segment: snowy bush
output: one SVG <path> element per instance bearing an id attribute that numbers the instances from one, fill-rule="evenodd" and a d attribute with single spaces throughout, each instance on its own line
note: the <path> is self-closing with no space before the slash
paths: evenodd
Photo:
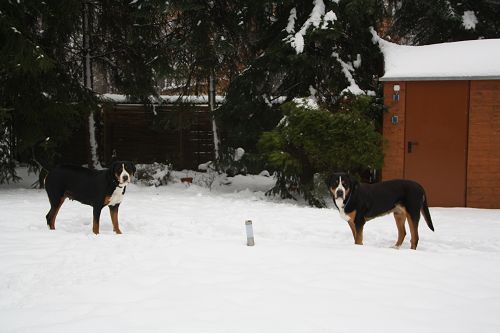
<path id="1" fill-rule="evenodd" d="M 0 184 L 5 183 L 18 181 L 19 179 L 16 174 L 15 167 L 15 162 L 12 158 L 11 143 L 10 139 L 11 137 L 10 128 L 7 120 L 11 120 L 7 113 L 0 109 Z"/>
<path id="2" fill-rule="evenodd" d="M 300 107 L 293 103 L 288 103 L 283 106 L 286 116 L 273 131 L 263 133 L 259 142 L 259 147 L 272 167 L 276 168 L 278 177 L 276 186 L 270 193 L 278 194 L 282 197 L 293 197 L 294 193 L 302 195 L 311 205 L 324 206 L 322 199 L 315 194 L 314 173 L 326 174 L 339 170 L 361 173 L 372 168 L 381 168 L 383 159 L 382 148 L 382 136 L 375 129 L 372 123 L 358 111 L 349 111 L 333 113 L 323 109 L 308 109 Z"/>
<path id="3" fill-rule="evenodd" d="M 244 149 L 240 147 L 235 149 L 230 147 L 221 152 L 221 155 L 217 164 L 217 168 L 219 171 L 227 174 L 227 176 L 232 177 L 238 174 L 246 175 L 248 173 L 248 169 L 247 165 L 249 162 L 249 156 Z"/>
<path id="4" fill-rule="evenodd" d="M 171 175 L 172 166 L 169 164 L 161 164 L 156 162 L 152 164 L 140 164 L 136 165 L 136 172 L 135 176 L 138 181 L 146 185 L 153 186 L 159 186 L 166 185 L 171 179 L 170 175 Z"/>

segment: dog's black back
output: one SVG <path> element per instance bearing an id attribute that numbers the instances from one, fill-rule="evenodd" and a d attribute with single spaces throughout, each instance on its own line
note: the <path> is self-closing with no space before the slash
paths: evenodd
<path id="1" fill-rule="evenodd" d="M 91 206 L 102 203 L 96 201 L 100 201 L 106 196 L 110 196 L 113 192 L 119 182 L 113 176 L 112 168 L 105 170 L 93 170 L 79 166 L 67 165 L 62 165 L 51 170 L 45 181 L 45 185 L 49 200 L 53 198 L 57 200 L 64 196 L 69 198 Z"/>
<path id="2" fill-rule="evenodd" d="M 385 214 L 393 209 L 398 205 L 404 206 L 414 221 L 418 221 L 420 217 L 420 212 L 425 199 L 425 192 L 421 185 L 414 181 L 408 180 L 396 179 L 373 184 L 359 184 L 357 191 L 352 192 L 353 198 L 352 202 L 358 202 L 358 209 L 363 212 L 366 218 L 370 219 Z M 432 222 L 429 214 L 430 228 L 433 230 Z M 347 210 L 352 207 L 346 207 Z"/>

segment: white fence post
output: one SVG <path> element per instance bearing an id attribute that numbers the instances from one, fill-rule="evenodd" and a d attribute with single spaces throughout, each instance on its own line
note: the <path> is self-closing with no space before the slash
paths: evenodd
<path id="1" fill-rule="evenodd" d="M 252 221 L 250 220 L 246 220 L 248 221 L 245 221 L 246 230 L 247 238 L 247 246 L 253 246 L 255 245 L 254 238 L 252 223 Z"/>

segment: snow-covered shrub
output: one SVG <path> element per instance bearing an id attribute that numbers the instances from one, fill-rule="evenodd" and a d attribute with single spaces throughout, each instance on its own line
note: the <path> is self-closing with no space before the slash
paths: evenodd
<path id="1" fill-rule="evenodd" d="M 140 164 L 136 165 L 136 171 L 135 178 L 140 182 L 146 185 L 153 186 L 151 185 L 158 186 L 166 185 L 171 179 L 170 175 L 171 175 L 172 166 L 169 164 L 163 164 L 154 162 L 156 163 L 150 164 Z"/>
<path id="2" fill-rule="evenodd" d="M 228 147 L 222 152 L 217 164 L 217 168 L 219 171 L 227 174 L 227 176 L 232 177 L 238 174 L 247 175 L 248 171 L 247 165 L 249 161 L 248 156 L 243 148 L 240 147 L 235 149 L 231 147 Z"/>
<path id="3" fill-rule="evenodd" d="M 217 177 L 219 174 L 215 169 L 215 164 L 214 166 L 213 162 L 209 161 L 209 162 L 202 164 L 198 167 L 198 169 L 204 171 L 204 173 L 200 173 L 193 181 L 195 183 L 200 186 L 205 187 L 211 190 Z"/>
<path id="4" fill-rule="evenodd" d="M 381 168 L 383 159 L 382 148 L 382 136 L 375 129 L 371 121 L 357 111 L 348 111 L 333 113 L 323 109 L 308 109 L 300 107 L 293 103 L 288 103 L 283 106 L 285 113 L 285 117 L 273 131 L 263 133 L 259 142 L 259 147 L 265 156 L 269 164 L 277 170 L 278 179 L 275 187 L 270 193 L 278 194 L 282 197 L 293 197 L 293 194 L 301 194 L 311 205 L 324 206 L 322 200 L 315 195 L 314 173 L 326 174 L 341 170 L 359 173 L 371 168 Z"/>
<path id="5" fill-rule="evenodd" d="M 0 108 L 0 184 L 19 180 L 19 178 L 16 174 L 15 167 L 15 162 L 12 158 L 11 143 L 10 139 L 11 137 L 10 132 L 11 128 L 8 125 L 8 121 L 6 121 L 11 119 L 6 112 Z"/>

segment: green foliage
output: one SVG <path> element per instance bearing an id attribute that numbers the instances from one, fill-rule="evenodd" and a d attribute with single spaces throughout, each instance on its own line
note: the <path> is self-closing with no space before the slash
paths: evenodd
<path id="1" fill-rule="evenodd" d="M 15 167 L 15 163 L 12 157 L 12 147 L 11 122 L 10 115 L 7 110 L 0 108 L 0 184 L 13 181 L 17 181 L 19 179 L 16 174 Z"/>
<path id="2" fill-rule="evenodd" d="M 98 110 L 97 99 L 93 91 L 83 86 L 82 82 L 84 45 L 82 41 L 84 36 L 82 12 L 85 4 L 89 6 L 90 36 L 90 56 L 94 65 L 109 73 L 114 85 L 123 93 L 132 95 L 142 100 L 155 93 L 154 76 L 168 73 L 170 58 L 165 46 L 165 21 L 168 2 L 157 0 L 132 4 L 121 1 L 54 0 L 38 1 L 0 1 L 0 107 L 9 118 L 9 128 L 16 139 L 11 145 L 9 159 L 15 158 L 31 163 L 36 170 L 40 165 L 33 160 L 36 154 L 38 161 L 47 166 L 57 163 L 62 145 L 68 141 L 74 131 L 83 127 L 90 113 Z M 4 150 L 0 159 L 6 159 Z M 0 131 L 6 131 L 3 124 Z M 44 141 L 49 136 L 51 141 Z"/>
<path id="3" fill-rule="evenodd" d="M 344 71 L 344 66 L 348 67 L 353 79 L 363 91 L 379 91 L 376 78 L 383 72 L 382 57 L 378 49 L 372 42 L 368 27 L 378 25 L 383 16 L 382 1 L 372 0 L 350 0 L 337 3 L 332 1 L 325 2 L 325 14 L 331 11 L 337 16 L 334 21 L 325 21 L 322 15 L 320 25 L 310 24 L 303 35 L 304 47 L 301 53 L 292 46 L 295 34 L 306 26 L 316 2 L 290 1 L 273 2 L 275 11 L 265 11 L 266 6 L 261 6 L 255 17 L 246 17 L 256 24 L 253 28 L 254 32 L 255 57 L 247 62 L 245 70 L 230 83 L 225 102 L 216 112 L 218 123 L 223 132 L 223 145 L 233 147 L 242 146 L 247 152 L 254 152 L 261 133 L 273 129 L 283 115 L 279 105 L 272 103 L 278 99 L 290 101 L 297 97 L 314 96 L 321 105 L 327 109 L 338 110 L 342 101 L 342 96 L 349 94 L 345 91 L 351 84 Z M 292 10 L 297 13 L 293 31 L 287 32 L 286 30 Z"/>
<path id="4" fill-rule="evenodd" d="M 303 194 L 310 204 L 319 205 L 319 200 L 312 195 L 314 173 L 321 173 L 325 174 L 338 170 L 342 170 L 359 173 L 371 168 L 376 169 L 381 167 L 383 162 L 382 145 L 382 138 L 371 123 L 360 111 L 352 109 L 348 112 L 342 112 L 332 113 L 324 109 L 313 110 L 298 106 L 293 103 L 288 103 L 283 106 L 285 116 L 275 130 L 263 133 L 259 142 L 259 147 L 270 165 L 278 171 L 279 181 L 274 191 L 279 193 L 284 197 L 290 196 L 290 189 L 295 187 L 296 191 Z M 358 108 L 363 105 L 367 106 L 364 96 L 362 101 L 352 103 Z"/>
<path id="5" fill-rule="evenodd" d="M 396 11 L 394 24 L 390 32 L 397 39 L 403 38 L 404 43 L 412 45 L 423 45 L 437 43 L 476 39 L 483 38 L 500 38 L 500 1 L 496 0 L 404 0 Z M 477 20 L 475 27 L 466 27 L 463 23 L 464 12 L 472 11 Z"/>
<path id="6" fill-rule="evenodd" d="M 79 63 L 72 63 L 71 53 L 66 49 L 73 42 L 71 32 L 78 28 L 79 6 L 80 0 L 62 2 L 52 1 L 43 2 L 29 1 L 16 2 L 12 1 L 3 1 L 0 7 L 0 78 L 0 105 L 9 121 L 9 130 L 16 139 L 10 143 L 8 158 L 3 151 L 0 158 L 12 160 L 16 158 L 32 163 L 32 167 L 39 168 L 33 160 L 33 152 L 38 148 L 37 143 L 41 142 L 49 136 L 52 142 L 40 149 L 45 153 L 41 160 L 45 162 L 52 162 L 50 157 L 55 157 L 58 147 L 68 140 L 74 130 L 82 126 L 84 118 L 96 107 L 95 96 L 80 85 Z M 3 126 L 0 130 L 6 131 Z"/>

